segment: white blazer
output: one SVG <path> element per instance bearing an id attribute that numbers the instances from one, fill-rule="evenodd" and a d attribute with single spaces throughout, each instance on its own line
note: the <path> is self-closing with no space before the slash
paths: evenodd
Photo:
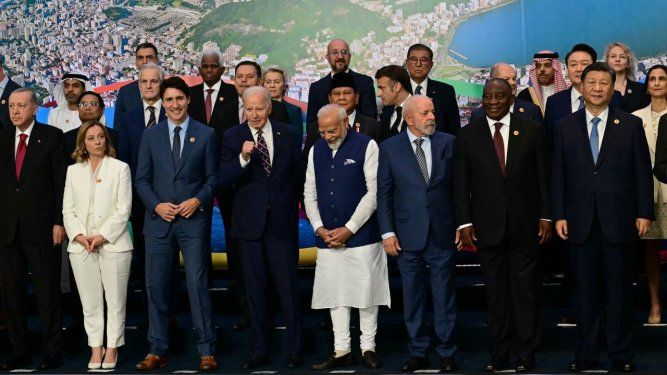
<path id="1" fill-rule="evenodd" d="M 656 136 L 651 124 L 651 105 L 649 104 L 648 106 L 633 112 L 632 114 L 642 119 L 643 126 L 649 148 L 652 168 L 655 164 Z M 667 184 L 661 183 L 653 176 L 654 184 L 654 201 L 657 203 L 667 204 Z M 661 190 L 662 202 L 657 202 L 658 196 L 658 190 Z"/>
<path id="2" fill-rule="evenodd" d="M 91 165 L 89 161 L 80 162 L 68 167 L 63 200 L 63 216 L 64 224 L 69 241 L 67 252 L 78 253 L 86 249 L 73 239 L 80 234 L 86 236 L 101 234 L 108 242 L 102 245 L 103 250 L 111 252 L 121 252 L 133 249 L 128 222 L 130 216 L 132 203 L 131 176 L 129 166 L 125 163 L 111 157 L 105 156 L 99 167 L 97 183 L 91 187 Z M 95 199 L 94 223 L 99 233 L 87 233 L 87 222 L 91 189 L 94 189 Z"/>

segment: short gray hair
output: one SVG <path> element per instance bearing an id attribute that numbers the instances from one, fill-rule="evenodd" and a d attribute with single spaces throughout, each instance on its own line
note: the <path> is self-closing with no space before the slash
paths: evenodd
<path id="1" fill-rule="evenodd" d="M 422 99 L 427 99 L 432 101 L 433 100 L 429 97 L 424 95 L 419 94 L 417 95 L 412 95 L 405 99 L 405 100 L 402 105 L 402 117 L 404 121 L 406 116 L 412 113 L 417 102 L 418 101 Z"/>
<path id="2" fill-rule="evenodd" d="M 317 115 L 318 120 L 337 113 L 338 120 L 341 121 L 348 117 L 345 108 L 337 104 L 327 104 L 319 109 Z"/>
<path id="3" fill-rule="evenodd" d="M 244 102 L 250 97 L 255 95 L 262 94 L 264 97 L 265 101 L 267 105 L 271 105 L 271 97 L 270 93 L 267 89 L 262 86 L 253 86 L 246 89 L 243 94 L 242 97 L 243 102 Z"/>
<path id="4" fill-rule="evenodd" d="M 201 66 L 204 58 L 209 57 L 216 57 L 220 66 L 220 67 L 224 67 L 223 59 L 224 61 L 223 54 L 217 49 L 204 49 L 200 54 L 198 60 L 199 61 L 198 66 L 202 67 Z"/>
<path id="5" fill-rule="evenodd" d="M 33 105 L 37 105 L 37 96 L 35 92 L 31 89 L 26 87 L 21 87 L 19 88 L 14 90 L 10 95 L 10 97 L 15 94 L 30 93 L 30 98 Z"/>
<path id="6" fill-rule="evenodd" d="M 146 70 L 153 69 L 158 71 L 159 76 L 159 80 L 162 81 L 164 80 L 164 73 L 161 67 L 156 64 L 152 62 L 149 62 L 145 64 L 139 69 L 139 76 L 141 79 L 141 73 Z"/>

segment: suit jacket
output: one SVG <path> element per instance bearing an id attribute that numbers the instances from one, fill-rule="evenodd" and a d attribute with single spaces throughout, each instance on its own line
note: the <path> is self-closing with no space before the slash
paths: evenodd
<path id="1" fill-rule="evenodd" d="M 629 243 L 638 240 L 635 224 L 636 218 L 654 219 L 653 202 L 653 183 L 651 173 L 651 164 L 647 142 L 640 118 L 610 107 L 597 163 L 593 161 L 586 121 L 585 109 L 580 110 L 559 121 L 554 129 L 552 184 L 553 220 L 568 220 L 569 241 L 573 243 L 582 243 L 588 238 L 594 217 L 598 218 L 604 239 L 612 243 Z"/>
<path id="2" fill-rule="evenodd" d="M 667 183 L 667 116 L 663 115 L 660 119 L 659 124 L 655 150 L 655 161 L 653 171 L 655 177 L 662 183 Z"/>
<path id="3" fill-rule="evenodd" d="M 394 113 L 395 107 L 396 106 L 391 105 L 387 106 L 383 106 L 382 111 L 380 114 L 380 133 L 381 141 L 396 135 L 396 134 L 391 131 L 392 124 L 391 119 Z M 406 122 L 402 119 L 401 131 L 407 130 L 407 126 Z"/>
<path id="4" fill-rule="evenodd" d="M 513 113 L 519 117 L 539 124 L 543 124 L 543 119 L 541 111 L 539 107 L 533 103 L 527 102 L 517 98 L 515 100 Z M 481 118 L 485 120 L 485 114 L 483 108 L 479 107 L 472 111 L 470 119 L 470 122 L 473 122 Z"/>
<path id="5" fill-rule="evenodd" d="M 544 122 L 546 126 L 547 135 L 552 136 L 554 131 L 555 124 L 564 118 L 572 114 L 571 91 L 574 89 L 571 87 L 567 89 L 549 96 L 546 101 L 545 110 Z M 609 104 L 610 109 L 618 107 L 621 99 L 621 94 L 617 91 L 615 91 Z"/>
<path id="6" fill-rule="evenodd" d="M 114 128 L 116 128 L 118 123 L 122 120 L 125 114 L 130 110 L 137 106 L 141 105 L 142 100 L 138 84 L 138 81 L 135 80 L 119 89 L 114 107 Z"/>
<path id="7" fill-rule="evenodd" d="M 62 200 L 65 182 L 66 168 L 63 133 L 55 127 L 35 122 L 29 139 L 20 177 L 17 182 L 15 167 L 15 126 L 7 127 L 0 131 L 0 213 L 0 244 L 9 245 L 19 233 L 24 241 L 52 244 L 53 237 L 52 230 L 54 225 L 63 225 L 62 212 Z"/>
<path id="8" fill-rule="evenodd" d="M 276 121 L 271 121 L 274 151 L 270 176 L 266 175 L 257 151 L 252 154 L 248 165 L 243 169 L 239 159 L 242 146 L 245 141 L 255 142 L 247 122 L 228 130 L 223 135 L 223 140 L 220 150 L 220 165 L 218 171 L 219 180 L 222 187 L 233 187 L 232 235 L 243 240 L 259 240 L 262 236 L 266 225 L 271 225 L 275 233 L 279 233 L 285 239 L 296 240 L 298 233 L 298 201 L 305 177 L 304 164 L 300 157 L 299 148 L 296 144 L 292 126 Z"/>
<path id="9" fill-rule="evenodd" d="M 356 90 L 359 94 L 359 101 L 356 108 L 357 112 L 361 113 L 372 118 L 377 118 L 377 105 L 373 80 L 371 77 L 355 72 L 350 69 L 349 72 L 352 76 L 355 82 Z M 332 78 L 330 73 L 310 85 L 308 101 L 307 116 L 307 124 L 317 120 L 317 113 L 321 107 L 329 103 L 328 95 L 330 91 Z"/>
<path id="10" fill-rule="evenodd" d="M 7 84 L 0 98 L 0 129 L 5 127 L 9 127 L 13 125 L 10 119 L 8 107 L 9 103 L 9 97 L 12 92 L 17 89 L 22 87 L 10 79 L 9 79 Z"/>
<path id="11" fill-rule="evenodd" d="M 659 144 L 652 125 L 651 106 L 649 103 L 646 107 L 631 113 L 640 118 L 642 121 L 644 131 L 647 141 L 652 165 L 657 165 L 656 160 L 656 149 Z M 654 178 L 653 190 L 654 194 L 654 201 L 657 203 L 667 203 L 667 184 L 659 182 L 658 178 Z M 662 196 L 662 202 L 658 202 L 658 194 L 659 190 Z M 667 122 L 667 117 L 663 116 L 665 119 Z M 660 129 L 659 125 L 658 129 Z"/>
<path id="12" fill-rule="evenodd" d="M 238 94 L 234 85 L 222 82 L 217 96 L 212 99 L 213 108 L 210 121 L 206 122 L 204 83 L 194 86 L 190 88 L 190 103 L 188 109 L 189 115 L 195 120 L 203 124 L 208 125 L 215 129 L 217 139 L 219 144 L 222 137 L 222 133 L 233 126 L 238 124 Z"/>
<path id="13" fill-rule="evenodd" d="M 529 245 L 538 245 L 539 219 L 551 219 L 549 148 L 543 128 L 540 124 L 511 113 L 510 118 L 506 163 L 506 173 L 503 175 L 496 153 L 489 124 L 485 117 L 477 119 L 461 129 L 456 139 L 454 163 L 454 197 L 457 227 L 469 223 L 473 224 L 479 247 L 483 248 L 497 245 L 506 239 L 518 244 Z"/>
<path id="14" fill-rule="evenodd" d="M 368 117 L 356 112 L 355 116 L 354 123 L 350 125 L 350 131 L 357 131 L 368 136 L 374 140 L 379 144 L 382 138 L 381 135 L 381 130 L 379 122 L 373 118 Z M 303 151 L 304 160 L 307 160 L 308 153 L 316 141 L 321 138 L 317 121 L 314 122 L 309 124 L 308 123 L 306 140 Z"/>
<path id="15" fill-rule="evenodd" d="M 118 159 L 128 164 L 130 168 L 133 181 L 135 181 L 140 145 L 143 133 L 146 128 L 145 115 L 144 117 L 143 103 L 128 112 L 121 121 L 116 123 L 117 124 L 115 128 L 118 134 L 118 141 L 117 145 Z M 162 106 L 158 117 L 158 123 L 165 121 L 166 117 L 164 106 Z"/>
<path id="16" fill-rule="evenodd" d="M 384 141 L 380 146 L 378 174 L 377 212 L 380 234 L 394 232 L 403 250 L 417 251 L 426 247 L 430 229 L 439 247 L 451 250 L 454 246 L 454 212 L 452 200 L 452 175 L 454 144 L 454 136 L 437 131 L 431 136 L 432 170 L 428 185 L 424 180 L 406 131 Z"/>
<path id="17" fill-rule="evenodd" d="M 76 142 L 79 128 L 77 128 L 64 133 L 65 151 L 67 159 L 67 164 L 71 165 L 75 163 L 75 160 L 71 157 L 76 148 Z M 119 137 L 118 132 L 114 129 L 107 127 L 106 129 L 108 132 L 111 139 L 109 141 L 118 153 Z"/>
<path id="18" fill-rule="evenodd" d="M 200 238 L 209 236 L 207 219 L 210 217 L 206 211 L 211 209 L 212 194 L 217 184 L 216 172 L 217 160 L 217 148 L 214 130 L 192 119 L 189 119 L 179 166 L 175 168 L 172 157 L 168 125 L 166 120 L 144 131 L 142 136 L 135 180 L 136 190 L 146 208 L 144 227 L 144 235 L 161 238 L 167 235 L 171 225 L 177 220 L 187 236 Z M 190 218 L 178 217 L 171 223 L 167 222 L 154 211 L 158 203 L 169 202 L 177 204 L 194 197 L 198 198 L 201 203 L 200 207 Z"/>
<path id="19" fill-rule="evenodd" d="M 627 79 L 626 90 L 620 101 L 620 109 L 628 113 L 631 113 L 646 107 L 652 102 L 650 96 L 647 92 L 645 84 Z"/>
<path id="20" fill-rule="evenodd" d="M 77 235 L 90 236 L 100 234 L 109 242 L 102 245 L 103 250 L 111 252 L 120 252 L 134 249 L 128 224 L 132 203 L 131 180 L 129 165 L 106 155 L 99 167 L 97 184 L 91 184 L 91 175 L 92 169 L 89 161 L 79 162 L 68 167 L 63 200 L 63 216 L 64 224 L 69 240 L 67 251 L 73 253 L 79 253 L 86 250 L 83 246 L 74 240 Z M 92 219 L 97 229 L 96 233 L 88 232 L 89 208 L 89 198 L 92 191 L 95 197 L 94 215 Z"/>
<path id="21" fill-rule="evenodd" d="M 427 78 L 427 90 L 426 95 L 433 100 L 435 109 L 436 129 L 456 136 L 461 126 L 459 110 L 454 87 L 446 83 Z"/>

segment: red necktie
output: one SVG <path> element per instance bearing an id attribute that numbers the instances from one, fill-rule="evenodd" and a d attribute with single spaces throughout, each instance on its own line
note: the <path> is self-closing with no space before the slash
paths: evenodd
<path id="1" fill-rule="evenodd" d="M 505 161 L 504 144 L 502 136 L 500 130 L 503 124 L 499 122 L 494 124 L 495 128 L 495 132 L 493 138 L 495 148 L 498 159 L 503 175 L 505 175 L 506 171 Z"/>
<path id="2" fill-rule="evenodd" d="M 16 177 L 18 181 L 21 174 L 21 169 L 26 155 L 27 147 L 26 140 L 28 136 L 27 134 L 20 134 L 19 137 L 20 138 L 16 153 L 15 164 Z"/>
<path id="3" fill-rule="evenodd" d="M 205 100 L 205 105 L 206 119 L 207 125 L 210 121 L 212 110 L 212 101 L 211 96 L 214 90 L 209 88 L 210 89 L 206 89 L 207 93 Z"/>

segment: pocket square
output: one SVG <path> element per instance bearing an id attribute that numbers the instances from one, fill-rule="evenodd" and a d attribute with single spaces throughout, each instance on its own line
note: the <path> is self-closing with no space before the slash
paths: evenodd
<path id="1" fill-rule="evenodd" d="M 344 165 L 347 165 L 357 163 L 352 159 L 346 159 L 346 162 L 345 160 Z"/>

